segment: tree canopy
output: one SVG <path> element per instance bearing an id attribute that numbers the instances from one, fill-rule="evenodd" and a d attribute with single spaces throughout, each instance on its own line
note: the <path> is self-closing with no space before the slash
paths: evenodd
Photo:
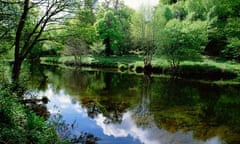
<path id="1" fill-rule="evenodd" d="M 171 66 L 176 67 L 181 61 L 198 58 L 204 55 L 216 56 L 227 59 L 240 60 L 240 54 L 239 49 L 240 45 L 239 28 L 239 14 L 240 2 L 236 0 L 231 1 L 225 0 L 201 0 L 197 1 L 191 0 L 162 0 L 156 7 L 143 6 L 138 10 L 134 10 L 125 5 L 123 1 L 119 0 L 108 1 L 86 0 L 81 1 L 53 0 L 35 0 L 37 1 L 23 0 L 19 1 L 13 0 L 10 1 L 2 0 L 0 2 L 1 11 L 0 9 L 0 38 L 1 42 L 0 49 L 0 54 L 7 53 L 12 50 L 14 61 L 12 75 L 12 79 L 18 79 L 22 62 L 28 58 L 34 59 L 46 55 L 66 55 L 103 54 L 107 56 L 116 55 L 125 55 L 135 53 L 140 54 L 143 58 L 145 65 L 151 65 L 152 57 L 166 58 L 170 63 Z"/>

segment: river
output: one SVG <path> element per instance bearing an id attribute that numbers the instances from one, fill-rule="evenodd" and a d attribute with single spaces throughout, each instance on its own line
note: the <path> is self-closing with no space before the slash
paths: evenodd
<path id="1" fill-rule="evenodd" d="M 101 70 L 62 68 L 54 66 L 46 66 L 42 65 L 39 67 L 31 67 L 31 75 L 29 88 L 35 91 L 39 97 L 47 96 L 50 101 L 46 106 L 50 114 L 49 121 L 57 121 L 65 124 L 69 128 L 63 129 L 56 129 L 60 132 L 65 132 L 65 136 L 76 137 L 80 135 L 89 135 L 94 138 L 92 143 L 105 144 L 235 144 L 240 143 L 240 95 L 239 86 L 222 85 L 218 85 L 180 79 L 175 79 L 164 76 L 148 76 L 125 73 L 120 73 L 113 70 Z"/>

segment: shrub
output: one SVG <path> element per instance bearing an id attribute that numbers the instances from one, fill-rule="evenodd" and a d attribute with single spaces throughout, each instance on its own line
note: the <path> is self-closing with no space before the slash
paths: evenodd
<path id="1" fill-rule="evenodd" d="M 0 125 L 1 129 L 0 134 L 0 143 L 61 143 L 53 127 L 54 126 L 46 125 L 46 121 L 41 117 L 38 116 L 33 112 L 27 109 L 21 104 L 16 96 L 17 95 L 12 94 L 10 90 L 7 88 L 5 88 L 0 85 L 1 89 L 0 94 L 0 116 L 1 114 Z"/>

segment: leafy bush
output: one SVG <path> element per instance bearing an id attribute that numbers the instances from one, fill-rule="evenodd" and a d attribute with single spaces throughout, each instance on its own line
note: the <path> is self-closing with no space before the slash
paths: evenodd
<path id="1" fill-rule="evenodd" d="M 181 21 L 177 19 L 171 19 L 166 25 L 164 29 L 165 36 L 158 40 L 158 42 L 159 46 L 158 51 L 160 55 L 165 57 L 169 62 L 172 68 L 175 68 L 179 66 L 181 61 L 188 60 L 195 60 L 201 57 L 202 48 L 206 43 L 207 39 L 206 30 L 206 23 L 201 21 L 197 21 L 193 22 L 185 20 Z"/>
<path id="2" fill-rule="evenodd" d="M 8 88 L 5 88 L 0 86 L 1 87 L 0 96 L 0 116 L 1 114 L 0 125 L 1 129 L 0 134 L 0 143 L 61 143 L 53 127 L 49 125 L 46 125 L 46 121 L 41 117 L 37 116 L 34 112 L 32 112 L 24 107 L 24 105 L 20 104 L 18 99 L 16 95 L 12 94 Z"/>
<path id="3" fill-rule="evenodd" d="M 100 55 L 102 52 L 103 54 L 103 52 L 106 48 L 102 41 L 96 41 L 98 42 L 94 42 L 90 47 L 91 50 L 93 55 Z"/>

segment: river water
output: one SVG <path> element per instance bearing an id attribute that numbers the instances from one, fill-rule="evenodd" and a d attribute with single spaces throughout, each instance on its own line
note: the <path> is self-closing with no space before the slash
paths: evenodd
<path id="1" fill-rule="evenodd" d="M 31 69 L 32 73 L 30 88 L 34 90 L 40 96 L 47 96 L 50 101 L 46 106 L 50 114 L 49 120 L 62 122 L 68 126 L 66 136 L 77 137 L 80 135 L 89 134 L 94 137 L 95 143 L 104 144 L 235 144 L 240 143 L 240 95 L 239 86 L 231 86 L 225 85 L 221 86 L 185 80 L 179 80 L 163 76 L 153 77 L 124 73 L 108 70 L 88 70 L 63 68 L 52 66 L 42 66 Z"/>

